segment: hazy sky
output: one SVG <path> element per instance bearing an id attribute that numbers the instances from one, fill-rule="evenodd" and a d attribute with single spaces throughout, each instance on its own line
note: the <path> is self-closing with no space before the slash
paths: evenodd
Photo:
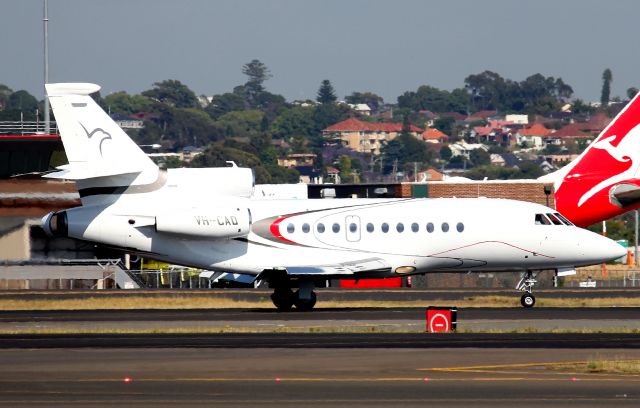
<path id="1" fill-rule="evenodd" d="M 638 19 L 640 15 L 640 0 L 441 0 L 143 0 L 49 0 L 50 82 L 94 82 L 103 86 L 103 95 L 120 90 L 137 93 L 164 79 L 179 79 L 199 94 L 211 95 L 228 91 L 247 80 L 240 71 L 243 64 L 257 57 L 268 66 L 274 76 L 266 84 L 267 90 L 284 95 L 288 100 L 314 98 L 321 81 L 330 78 L 340 98 L 354 91 L 372 91 L 395 103 L 398 95 L 426 84 L 449 90 L 463 86 L 465 76 L 491 69 L 506 78 L 521 80 L 535 73 L 562 78 L 573 87 L 576 98 L 599 100 L 602 71 L 609 67 L 613 73 L 612 95 L 625 96 L 627 87 L 640 87 L 640 53 L 638 49 Z M 0 80 L 15 90 L 25 89 L 42 98 L 42 0 L 0 0 Z"/>

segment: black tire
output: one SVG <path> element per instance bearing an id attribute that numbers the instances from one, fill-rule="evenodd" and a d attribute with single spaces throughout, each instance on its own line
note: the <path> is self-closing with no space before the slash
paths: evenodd
<path id="1" fill-rule="evenodd" d="M 281 312 L 285 312 L 291 310 L 294 303 L 294 293 L 290 290 L 277 290 L 271 295 L 271 299 L 276 308 Z"/>
<path id="2" fill-rule="evenodd" d="M 303 311 L 308 311 L 312 310 L 316 303 L 317 299 L 315 292 L 311 291 L 311 298 L 309 299 L 301 299 L 297 296 L 299 296 L 299 292 L 296 292 L 295 297 L 295 305 L 298 310 Z"/>
<path id="3" fill-rule="evenodd" d="M 522 295 L 521 299 L 521 303 L 524 308 L 532 308 L 535 304 L 535 297 L 530 293 L 526 293 Z"/>

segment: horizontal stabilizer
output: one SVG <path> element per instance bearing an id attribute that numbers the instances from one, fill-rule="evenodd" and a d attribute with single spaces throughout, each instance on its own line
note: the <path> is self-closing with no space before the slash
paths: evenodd
<path id="1" fill-rule="evenodd" d="M 629 207 L 639 202 L 640 202 L 640 186 L 625 183 L 614 186 L 610 191 L 610 199 L 613 204 L 621 208 Z"/>
<path id="2" fill-rule="evenodd" d="M 75 180 L 82 180 L 101 177 L 105 177 L 126 174 L 135 174 L 140 173 L 145 170 L 139 166 L 123 166 L 122 164 L 118 164 L 118 166 L 110 166 L 109 163 L 102 162 L 97 165 L 85 163 L 76 163 L 68 165 L 58 166 L 59 171 L 44 175 L 45 178 Z"/>
<path id="3" fill-rule="evenodd" d="M 361 260 L 331 265 L 305 266 L 294 266 L 286 267 L 287 274 L 292 276 L 307 275 L 352 275 L 360 273 L 373 272 L 387 272 L 391 270 L 391 267 L 381 259 L 377 258 L 370 258 Z"/>

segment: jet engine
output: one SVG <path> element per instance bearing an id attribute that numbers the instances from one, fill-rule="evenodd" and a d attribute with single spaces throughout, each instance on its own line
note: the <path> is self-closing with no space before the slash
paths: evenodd
<path id="1" fill-rule="evenodd" d="M 217 208 L 202 210 L 189 210 L 184 212 L 155 215 L 155 227 L 157 232 L 176 234 L 204 238 L 235 238 L 245 236 L 249 234 L 251 223 L 251 216 L 249 208 L 237 207 L 221 207 Z"/>
<path id="2" fill-rule="evenodd" d="M 59 211 L 57 212 L 51 212 L 44 216 L 41 223 L 42 227 L 47 235 L 53 237 L 68 237 L 68 219 L 66 211 Z"/>

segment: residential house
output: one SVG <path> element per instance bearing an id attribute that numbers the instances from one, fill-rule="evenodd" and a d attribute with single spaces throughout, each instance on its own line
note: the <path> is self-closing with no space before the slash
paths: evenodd
<path id="1" fill-rule="evenodd" d="M 312 153 L 294 153 L 286 156 L 286 158 L 278 158 L 278 165 L 283 167 L 290 168 L 295 168 L 303 166 L 313 166 L 314 159 L 316 158 L 316 155 Z"/>
<path id="2" fill-rule="evenodd" d="M 414 182 L 418 182 L 444 181 L 445 176 L 444 174 L 432 168 L 417 173 Z"/>
<path id="3" fill-rule="evenodd" d="M 452 156 L 462 156 L 468 159 L 470 158 L 470 151 L 477 149 L 483 149 L 484 151 L 488 151 L 488 147 L 486 145 L 478 143 L 474 144 L 467 143 L 463 141 L 449 145 L 452 152 Z"/>
<path id="4" fill-rule="evenodd" d="M 375 123 L 365 122 L 354 118 L 353 117 L 325 128 L 322 132 L 325 139 L 330 142 L 338 142 L 353 151 L 378 155 L 383 144 L 396 138 L 402 132 L 403 126 L 401 123 Z M 411 125 L 408 132 L 415 137 L 421 139 L 423 130 L 415 126 Z"/>
<path id="5" fill-rule="evenodd" d="M 565 126 L 546 136 L 545 141 L 547 144 L 561 146 L 565 146 L 569 143 L 572 143 L 580 139 L 585 140 L 593 139 L 592 135 L 581 130 L 583 123 L 574 123 Z"/>
<path id="6" fill-rule="evenodd" d="M 428 143 L 443 143 L 443 144 L 448 142 L 449 136 L 439 130 L 435 128 L 427 128 L 422 134 L 424 141 Z"/>
<path id="7" fill-rule="evenodd" d="M 516 139 L 518 145 L 523 146 L 530 147 L 538 149 L 544 147 L 545 138 L 551 134 L 551 131 L 541 124 L 534 124 L 533 126 L 526 128 L 518 130 L 515 135 Z"/>
<path id="8" fill-rule="evenodd" d="M 498 154 L 491 154 L 490 156 L 490 160 L 491 164 L 497 166 L 504 167 L 506 162 L 502 155 Z"/>
<path id="9" fill-rule="evenodd" d="M 112 113 L 110 116 L 113 121 L 120 127 L 123 129 L 142 129 L 144 126 L 143 120 L 132 116 L 118 113 Z"/>
<path id="10" fill-rule="evenodd" d="M 349 107 L 358 113 L 362 114 L 364 116 L 370 116 L 371 114 L 371 108 L 366 104 L 361 103 L 363 104 L 349 104 Z"/>
<path id="11" fill-rule="evenodd" d="M 465 120 L 465 122 L 472 123 L 470 122 L 482 121 L 486 121 L 497 116 L 498 112 L 494 110 L 486 110 L 484 111 L 479 111 L 469 115 Z"/>

